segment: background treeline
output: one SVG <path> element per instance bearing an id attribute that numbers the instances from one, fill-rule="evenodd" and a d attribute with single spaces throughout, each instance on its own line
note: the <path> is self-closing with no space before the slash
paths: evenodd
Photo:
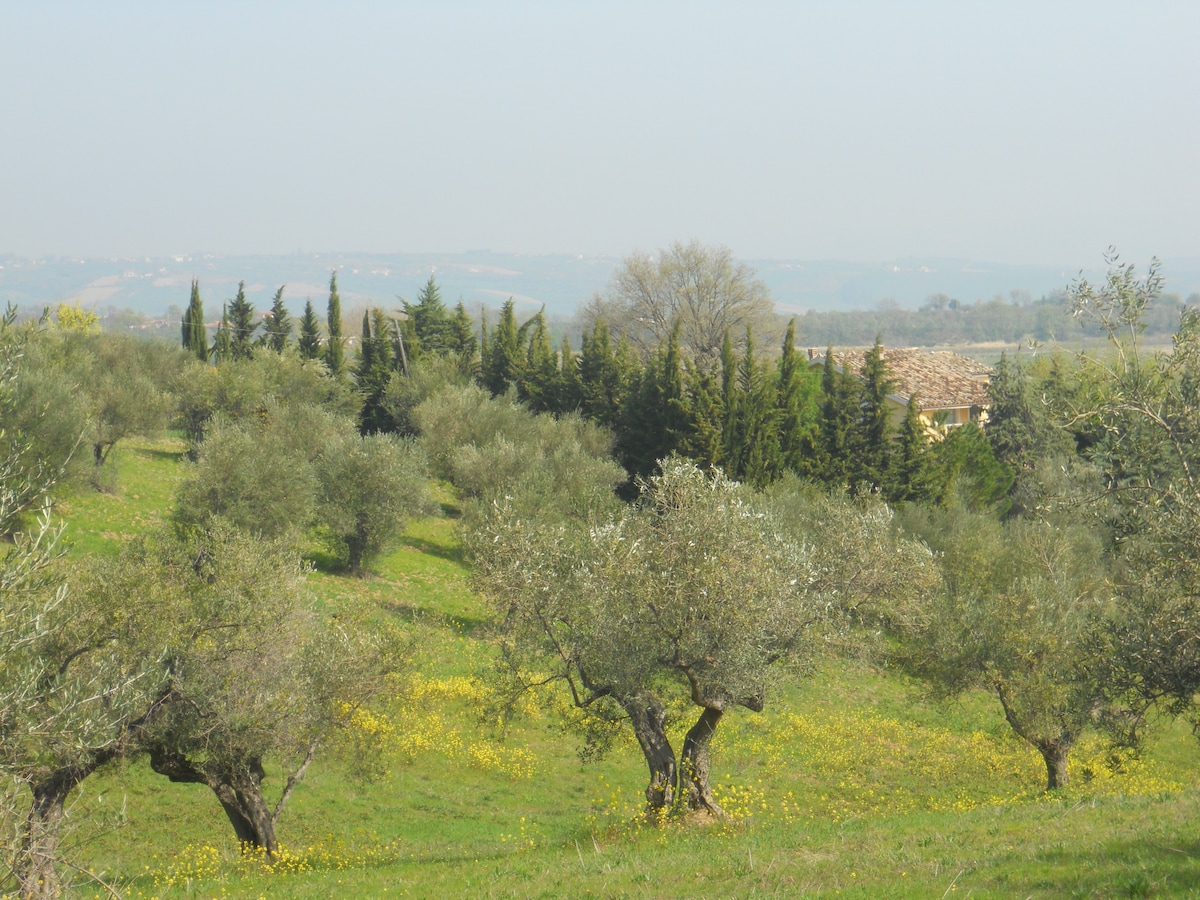
<path id="1" fill-rule="evenodd" d="M 995 343 L 1011 345 L 1058 342 L 1074 345 L 1105 339 L 1101 325 L 1075 316 L 1069 296 L 1064 291 L 1034 300 L 1016 291 L 1013 296 L 965 303 L 941 294 L 932 296 L 917 310 L 902 309 L 880 304 L 877 308 L 851 311 L 809 311 L 798 319 L 800 329 L 810 346 L 867 346 L 879 335 L 888 346 L 954 346 Z M 1200 305 L 1200 295 L 1191 295 L 1184 302 L 1178 295 L 1164 294 L 1153 308 L 1148 311 L 1142 324 L 1148 338 L 1166 339 L 1175 332 L 1182 307 Z"/>

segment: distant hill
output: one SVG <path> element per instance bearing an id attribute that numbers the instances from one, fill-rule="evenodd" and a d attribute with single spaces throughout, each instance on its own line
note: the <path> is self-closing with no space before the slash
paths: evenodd
<path id="1" fill-rule="evenodd" d="M 400 297 L 412 300 L 432 272 L 450 306 L 460 299 L 472 310 L 498 306 L 510 296 L 531 313 L 543 304 L 552 318 L 566 318 L 607 284 L 620 259 L 616 257 L 496 253 L 487 250 L 453 254 L 303 253 L 267 256 L 225 256 L 204 254 L 151 258 L 74 259 L 59 257 L 32 259 L 0 255 L 0 307 L 10 302 L 28 310 L 78 300 L 87 308 L 167 315 L 172 306 L 181 309 L 187 302 L 191 279 L 198 276 L 207 309 L 214 314 L 235 294 L 239 280 L 246 280 L 248 297 L 260 309 L 267 308 L 278 285 L 286 283 L 285 297 L 291 309 L 300 312 L 307 296 L 323 311 L 330 271 L 337 268 L 344 309 L 367 303 L 395 307 Z M 1063 289 L 1079 272 L 1065 267 L 1013 266 L 961 260 L 912 259 L 881 263 L 746 259 L 768 285 L 782 313 L 918 307 L 933 295 L 942 294 L 966 304 L 1021 292 L 1034 299 Z M 1200 291 L 1200 259 L 1164 262 L 1168 291 L 1184 297 Z M 1087 271 L 1089 277 L 1103 276 L 1102 267 Z"/>

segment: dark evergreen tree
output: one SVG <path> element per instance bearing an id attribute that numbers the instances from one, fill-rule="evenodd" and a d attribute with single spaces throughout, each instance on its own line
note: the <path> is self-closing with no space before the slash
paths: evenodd
<path id="1" fill-rule="evenodd" d="M 207 361 L 209 349 L 203 307 L 198 284 L 198 279 L 194 278 L 191 287 L 191 294 L 188 307 L 184 314 L 182 326 L 182 346 L 199 359 L 203 361 Z"/>
<path id="2" fill-rule="evenodd" d="M 687 364 L 685 398 L 689 427 L 680 444 L 680 452 L 694 460 L 703 468 L 724 465 L 724 446 L 723 431 L 725 419 L 722 389 L 716 373 L 698 366 L 689 360 Z"/>
<path id="3" fill-rule="evenodd" d="M 217 363 L 226 362 L 232 358 L 232 341 L 228 317 L 228 308 L 226 304 L 223 308 L 222 316 L 216 332 L 210 354 L 210 358 Z"/>
<path id="4" fill-rule="evenodd" d="M 726 472 L 732 477 L 737 477 L 736 472 L 740 465 L 740 455 L 742 447 L 742 436 L 740 430 L 742 395 L 738 378 L 738 360 L 735 353 L 731 336 L 726 332 L 720 353 L 721 393 L 722 408 L 724 416 L 722 424 L 722 450 L 721 455 Z"/>
<path id="5" fill-rule="evenodd" d="M 1031 471 L 1039 459 L 1071 455 L 1074 450 L 1074 440 L 1071 434 L 1055 423 L 1051 408 L 1054 390 L 1038 390 L 1027 373 L 1003 354 L 988 385 L 990 405 L 985 433 L 997 459 L 1019 471 Z M 1052 370 L 1049 379 L 1053 380 L 1057 374 Z"/>
<path id="6" fill-rule="evenodd" d="M 956 500 L 972 510 L 1004 513 L 1010 504 L 1009 492 L 1014 480 L 1014 471 L 996 459 L 986 436 L 976 423 L 970 422 L 949 429 L 945 439 L 934 445 L 934 470 L 937 482 L 931 487 L 940 503 L 948 504 Z"/>
<path id="7" fill-rule="evenodd" d="M 518 396 L 536 412 L 561 412 L 560 399 L 563 391 L 562 376 L 558 361 L 550 341 L 543 310 L 534 317 L 525 358 L 518 383 Z"/>
<path id="8" fill-rule="evenodd" d="M 265 344 L 277 353 L 283 353 L 291 338 L 293 328 L 292 319 L 284 302 L 283 297 L 285 285 L 281 285 L 274 296 L 268 319 L 264 324 L 265 330 Z"/>
<path id="9" fill-rule="evenodd" d="M 522 367 L 522 343 L 520 329 L 516 322 L 514 302 L 511 298 L 502 306 L 500 318 L 493 333 L 489 335 L 485 355 L 481 362 L 481 384 L 495 395 L 503 394 L 511 386 L 519 381 Z"/>
<path id="10" fill-rule="evenodd" d="M 858 414 L 852 445 L 850 480 L 852 486 L 867 488 L 881 488 L 888 475 L 892 445 L 890 430 L 890 412 L 889 397 L 896 387 L 887 370 L 881 338 L 877 336 L 874 345 L 865 355 L 860 375 Z"/>
<path id="11" fill-rule="evenodd" d="M 559 353 L 559 362 L 561 377 L 561 392 L 559 400 L 560 412 L 576 412 L 581 408 L 582 400 L 582 386 L 580 378 L 578 357 L 573 351 L 570 345 L 569 336 L 564 334 Z"/>
<path id="12" fill-rule="evenodd" d="M 412 304 L 402 300 L 404 310 L 412 324 L 423 352 L 438 355 L 443 355 L 454 351 L 453 323 L 443 302 L 434 276 L 430 275 L 426 285 L 419 291 L 416 304 Z"/>
<path id="13" fill-rule="evenodd" d="M 241 281 L 235 298 L 226 308 L 226 318 L 229 335 L 231 359 L 246 359 L 252 356 L 253 349 L 252 337 L 259 324 L 255 319 L 255 308 L 245 296 L 245 282 Z"/>
<path id="14" fill-rule="evenodd" d="M 738 366 L 739 402 L 735 432 L 737 436 L 736 477 L 759 487 L 768 484 L 782 473 L 779 441 L 780 427 L 775 373 L 756 359 L 752 332 L 747 328 L 743 357 Z"/>
<path id="15" fill-rule="evenodd" d="M 325 361 L 331 374 L 338 376 L 345 371 L 345 363 L 342 330 L 341 306 L 336 277 L 336 272 L 331 274 L 330 291 L 327 308 L 327 321 L 326 325 L 327 341 L 325 352 Z"/>
<path id="16" fill-rule="evenodd" d="M 310 298 L 306 300 L 304 313 L 300 321 L 298 344 L 298 350 L 301 357 L 305 359 L 319 359 L 321 355 L 321 338 L 319 321 Z"/>
<path id="17" fill-rule="evenodd" d="M 476 337 L 474 324 L 461 301 L 455 307 L 453 316 L 450 320 L 449 337 L 451 349 L 457 356 L 464 372 L 473 373 L 477 365 L 478 341 Z"/>
<path id="18" fill-rule="evenodd" d="M 633 367 L 632 355 L 626 346 L 622 357 L 619 345 L 615 352 L 611 342 L 611 333 L 607 322 L 602 318 L 597 320 L 591 332 L 584 331 L 578 363 L 582 412 L 586 417 L 611 427 L 617 423 L 626 394 L 632 383 Z"/>
<path id="19" fill-rule="evenodd" d="M 360 351 L 355 373 L 359 392 L 364 400 L 360 415 L 360 429 L 364 435 L 393 430 L 394 423 L 383 402 L 389 381 L 396 370 L 394 347 L 393 325 L 382 309 L 375 308 L 364 313 Z"/>
<path id="20" fill-rule="evenodd" d="M 684 394 L 684 386 L 678 329 L 673 329 L 667 342 L 641 370 L 621 414 L 618 430 L 618 453 L 630 475 L 647 476 L 656 471 L 658 462 L 668 456 L 679 447 L 690 430 Z"/>
<path id="21" fill-rule="evenodd" d="M 794 318 L 789 324 L 783 343 L 777 378 L 777 406 L 779 418 L 779 450 L 781 468 L 809 476 L 816 474 L 817 442 L 817 413 L 819 402 L 819 384 L 810 371 L 805 360 L 796 351 L 796 324 Z"/>
<path id="22" fill-rule="evenodd" d="M 832 348 L 826 350 L 821 382 L 821 398 L 819 424 L 819 435 L 820 461 L 817 467 L 819 477 L 827 483 L 833 485 L 845 484 L 851 471 L 852 461 L 853 428 L 858 416 L 857 382 L 847 373 L 838 370 Z"/>
<path id="23" fill-rule="evenodd" d="M 920 417 L 920 407 L 917 395 L 913 394 L 909 399 L 904 420 L 895 439 L 895 447 L 891 457 L 890 470 L 883 486 L 884 498 L 890 502 L 924 502 L 935 498 L 931 467 L 933 457 L 930 432 Z"/>

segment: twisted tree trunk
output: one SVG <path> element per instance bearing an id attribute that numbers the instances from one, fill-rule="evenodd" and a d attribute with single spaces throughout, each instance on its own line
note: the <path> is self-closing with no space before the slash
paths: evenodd
<path id="1" fill-rule="evenodd" d="M 26 819 L 21 860 L 17 872 L 22 900 L 59 897 L 61 888 L 57 877 L 56 864 L 59 836 L 63 818 L 65 802 L 69 794 L 87 774 L 73 767 L 55 772 L 48 777 L 30 784 L 33 797 L 31 807 Z"/>
<path id="2" fill-rule="evenodd" d="M 688 732 L 685 738 L 681 754 L 681 791 L 690 809 L 707 811 L 712 816 L 722 818 L 724 814 L 714 797 L 709 782 L 709 752 L 713 736 L 725 709 L 714 706 L 706 706 L 697 721 Z"/>
<path id="3" fill-rule="evenodd" d="M 622 701 L 622 706 L 630 717 L 630 722 L 648 765 L 650 780 L 645 793 L 650 814 L 657 814 L 671 806 L 675 800 L 678 782 L 678 772 L 675 754 L 671 747 L 665 731 L 666 712 L 660 700 L 649 692 L 640 692 Z"/>
<path id="4" fill-rule="evenodd" d="M 1036 745 L 1044 760 L 1047 770 L 1047 790 L 1053 790 L 1067 786 L 1069 781 L 1068 766 L 1068 761 L 1071 744 L 1057 741 L 1043 741 Z"/>
<path id="5" fill-rule="evenodd" d="M 269 861 L 277 851 L 274 822 L 262 794 L 261 783 L 265 774 L 260 758 L 253 756 L 247 758 L 242 765 L 236 768 L 220 765 L 212 761 L 195 764 L 184 755 L 159 747 L 151 749 L 150 760 L 152 769 L 175 783 L 203 783 L 212 790 L 221 804 L 245 852 L 253 849 L 262 850 Z"/>

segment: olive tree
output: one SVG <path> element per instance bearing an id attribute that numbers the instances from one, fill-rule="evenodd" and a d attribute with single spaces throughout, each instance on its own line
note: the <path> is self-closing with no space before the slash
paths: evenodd
<path id="1" fill-rule="evenodd" d="M 342 434 L 328 443 L 313 464 L 318 487 L 317 523 L 351 574 L 361 575 L 385 549 L 402 535 L 408 519 L 431 509 L 423 455 L 413 442 L 387 434 L 360 435 L 356 432 Z"/>
<path id="2" fill-rule="evenodd" d="M 708 475 L 686 460 L 665 460 L 662 474 L 645 482 L 639 503 L 590 526 L 577 521 L 551 524 L 498 503 L 467 537 L 467 547 L 477 566 L 479 586 L 494 607 L 500 623 L 503 650 L 515 685 L 522 689 L 551 681 L 562 684 L 574 705 L 602 720 L 627 722 L 642 749 L 650 773 L 646 794 L 649 812 L 662 813 L 678 804 L 720 815 L 709 785 L 709 745 L 723 714 L 736 706 L 762 710 L 771 663 L 809 653 L 808 642 L 825 616 L 825 605 L 805 590 L 813 573 L 803 545 L 785 538 L 753 501 L 749 489 L 715 472 Z M 668 702 L 686 697 L 699 711 L 678 755 L 668 739 Z"/>
<path id="3" fill-rule="evenodd" d="M 305 584 L 306 569 L 288 544 L 254 539 L 218 521 L 180 541 L 170 538 L 129 545 L 118 560 L 103 566 L 82 589 L 111 602 L 152 589 L 156 614 L 170 625 L 158 674 L 163 687 L 158 712 L 137 729 L 137 747 L 149 753 L 151 768 L 175 782 L 204 784 L 215 794 L 244 848 L 260 848 L 269 858 L 276 850 L 275 830 L 284 807 L 323 742 L 360 707 L 386 688 L 388 676 L 400 670 L 407 655 L 405 640 L 386 627 L 362 627 L 352 609 L 334 619 L 313 615 Z M 265 763 L 272 758 L 288 772 L 273 808 L 264 797 Z"/>
<path id="4" fill-rule="evenodd" d="M 613 440 L 611 432 L 576 415 L 554 416 L 534 414 L 510 395 L 492 397 L 489 392 L 475 385 L 446 385 L 433 392 L 412 411 L 412 422 L 419 433 L 418 444 L 428 453 L 435 474 L 452 482 L 468 501 L 466 515 L 471 518 L 478 502 L 487 505 L 501 498 L 531 514 L 536 508 L 539 516 L 576 516 L 613 500 L 613 489 L 627 477 L 611 455 Z"/>
<path id="5" fill-rule="evenodd" d="M 922 630 L 909 644 L 909 659 L 942 696 L 955 695 L 980 686 L 995 696 L 1011 729 L 1041 754 L 1046 767 L 1048 791 L 1068 785 L 1070 751 L 1083 731 L 1094 723 L 1102 704 L 1100 687 L 1092 674 L 1089 642 L 1108 605 L 1109 594 L 1100 536 L 1085 524 L 1040 519 L 1013 519 L 1003 522 L 959 508 L 906 511 L 906 522 L 937 552 L 943 575 L 943 589 L 930 594 Z"/>
<path id="6" fill-rule="evenodd" d="M 3 843 L 3 862 L 9 873 L 0 875 L 0 889 L 12 878 L 23 897 L 56 897 L 60 888 L 57 872 L 60 836 L 65 826 L 65 801 L 78 784 L 99 766 L 123 752 L 132 729 L 149 715 L 156 699 L 151 657 L 132 651 L 122 637 L 139 614 L 124 615 L 122 609 L 92 604 L 85 593 L 69 589 L 59 542 L 61 527 L 53 523 L 49 495 L 58 472 L 29 454 L 29 443 L 12 426 L 13 401 L 16 394 L 16 364 L 6 350 L 0 352 L 0 422 L 5 422 L 5 444 L 0 456 L 0 533 L 11 534 L 11 541 L 0 554 L 0 757 L 0 777 L 17 789 L 5 792 L 0 814 L 13 841 Z"/>
<path id="7" fill-rule="evenodd" d="M 204 441 L 195 449 L 196 460 L 178 487 L 172 519 L 184 529 L 202 526 L 218 516 L 248 533 L 270 539 L 288 536 L 299 537 L 312 522 L 317 500 L 317 483 L 312 463 L 337 435 L 352 432 L 355 423 L 349 418 L 340 419 L 318 407 L 306 404 L 284 406 L 269 400 L 257 416 L 231 420 L 220 414 L 208 427 Z"/>
<path id="8" fill-rule="evenodd" d="M 1067 291 L 1077 315 L 1098 324 L 1108 339 L 1108 352 L 1081 356 L 1081 389 L 1075 393 L 1072 425 L 1085 428 L 1091 436 L 1089 453 L 1102 469 L 1104 510 L 1115 529 L 1119 601 L 1093 648 L 1097 673 L 1115 704 L 1111 721 L 1125 739 L 1138 740 L 1146 713 L 1156 705 L 1200 722 L 1196 701 L 1200 685 L 1200 657 L 1195 636 L 1200 632 L 1200 432 L 1200 310 L 1184 307 L 1170 351 L 1151 352 L 1140 339 L 1145 321 L 1161 298 L 1163 277 L 1155 260 L 1143 275 L 1109 251 L 1107 276 L 1101 285 L 1081 279 Z"/>

